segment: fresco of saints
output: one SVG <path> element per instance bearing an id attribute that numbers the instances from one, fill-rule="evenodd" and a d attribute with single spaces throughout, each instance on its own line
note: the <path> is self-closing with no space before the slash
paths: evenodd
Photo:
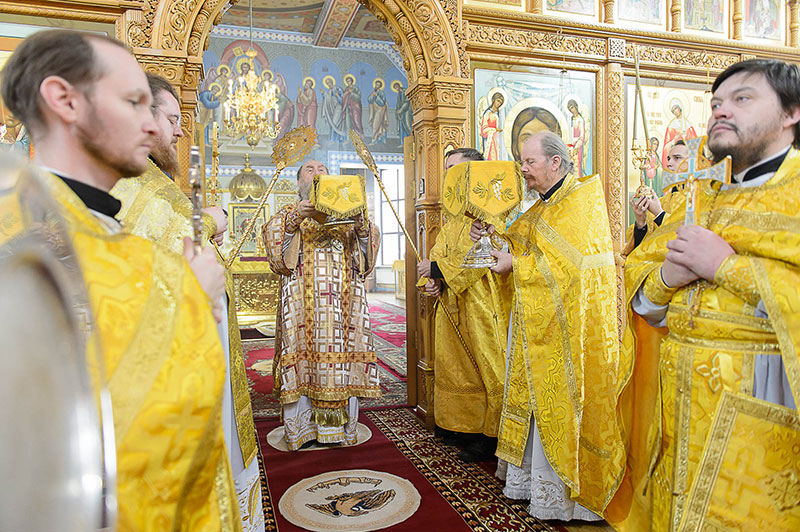
<path id="1" fill-rule="evenodd" d="M 298 115 L 297 126 L 310 126 L 316 129 L 316 122 L 318 106 L 315 88 L 315 80 L 311 77 L 306 77 L 303 81 L 303 86 L 298 88 L 298 95 L 296 103 L 296 107 Z"/>
<path id="2" fill-rule="evenodd" d="M 580 111 L 578 103 L 574 98 L 567 101 L 567 109 L 571 115 L 571 144 L 574 155 L 573 160 L 575 164 L 577 177 L 582 177 L 586 175 L 585 166 L 586 155 L 588 155 L 586 121 Z"/>
<path id="3" fill-rule="evenodd" d="M 486 160 L 502 160 L 500 145 L 501 141 L 502 125 L 500 122 L 499 110 L 505 103 L 505 96 L 499 91 L 495 91 L 491 96 L 491 104 L 489 108 L 484 111 L 480 119 L 480 133 L 483 150 L 483 155 Z"/>
<path id="4" fill-rule="evenodd" d="M 347 131 L 341 127 L 343 117 L 342 100 L 342 96 L 343 92 L 341 88 L 337 87 L 334 77 L 329 75 L 323 78 L 323 84 L 324 86 L 322 100 L 322 116 L 329 127 L 330 132 L 329 137 L 329 142 L 345 142 L 347 137 Z"/>
<path id="5" fill-rule="evenodd" d="M 344 75 L 344 81 L 346 85 L 342 95 L 342 107 L 343 111 L 342 122 L 342 127 L 346 132 L 353 128 L 360 136 L 364 136 L 362 121 L 362 115 L 363 111 L 361 95 L 361 91 L 355 83 L 355 76 L 351 74 Z"/>
<path id="6" fill-rule="evenodd" d="M 406 95 L 405 89 L 400 81 L 396 81 L 392 83 L 391 89 L 397 92 L 396 115 L 398 126 L 398 132 L 401 146 L 404 138 L 411 135 L 413 119 L 413 111 L 411 107 L 410 101 Z"/>
<path id="7" fill-rule="evenodd" d="M 200 104 L 198 107 L 198 122 L 204 126 L 204 131 L 206 144 L 210 144 L 210 130 L 213 122 L 217 122 L 220 130 L 224 129 L 221 112 L 228 95 L 228 81 L 231 77 L 231 70 L 229 65 L 223 63 L 214 68 L 210 68 L 207 73 L 203 85 L 205 88 L 198 93 L 198 100 Z"/>
<path id="8" fill-rule="evenodd" d="M 368 96 L 369 110 L 369 121 L 372 132 L 371 144 L 376 144 L 382 142 L 386 142 L 388 127 L 388 108 L 387 99 L 383 87 L 384 85 L 382 79 L 375 79 L 373 83 L 373 92 Z"/>
<path id="9" fill-rule="evenodd" d="M 667 162 L 667 157 L 675 142 L 679 140 L 685 140 L 697 137 L 696 131 L 689 121 L 683 114 L 683 105 L 679 98 L 673 98 L 670 102 L 670 109 L 674 117 L 668 124 L 665 131 L 663 148 L 662 153 L 662 166 L 665 166 Z"/>
<path id="10" fill-rule="evenodd" d="M 277 88 L 276 92 L 278 111 L 278 121 L 280 126 L 280 130 L 275 141 L 279 140 L 292 129 L 295 115 L 295 104 L 286 96 L 287 90 L 286 81 L 282 75 L 278 73 L 273 83 L 273 72 L 265 69 L 262 73 L 262 79 L 264 83 L 271 83 Z"/>

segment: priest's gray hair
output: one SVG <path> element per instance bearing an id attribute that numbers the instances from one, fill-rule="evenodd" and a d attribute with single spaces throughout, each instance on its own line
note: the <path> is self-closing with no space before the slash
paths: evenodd
<path id="1" fill-rule="evenodd" d="M 574 168 L 574 164 L 571 159 L 568 149 L 561 137 L 548 131 L 535 134 L 535 138 L 539 141 L 543 155 L 549 159 L 556 156 L 560 157 L 561 163 L 559 169 L 559 175 L 562 176 L 572 172 Z"/>

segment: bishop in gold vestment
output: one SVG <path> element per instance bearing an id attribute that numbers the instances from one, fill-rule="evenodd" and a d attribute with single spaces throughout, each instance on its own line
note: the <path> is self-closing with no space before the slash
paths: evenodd
<path id="1" fill-rule="evenodd" d="M 309 161 L 298 170 L 298 181 L 303 199 L 282 209 L 268 221 L 263 230 L 266 251 L 272 270 L 281 276 L 281 301 L 277 318 L 274 367 L 275 385 L 274 392 L 281 403 L 287 445 L 292 451 L 315 439 L 321 443 L 356 444 L 359 397 L 381 397 L 376 354 L 373 345 L 364 278 L 374 269 L 380 240 L 378 229 L 365 216 L 354 224 L 324 226 L 315 217 L 320 215 L 306 198 L 314 174 L 328 174 L 321 162 Z M 303 218 L 303 211 L 312 214 Z"/>
<path id="2" fill-rule="evenodd" d="M 622 530 L 686 531 L 705 530 L 797 530 L 800 525 L 798 457 L 800 450 L 800 424 L 795 401 L 800 391 L 800 293 L 800 225 L 797 216 L 800 199 L 800 154 L 789 144 L 798 142 L 791 127 L 800 121 L 799 69 L 781 62 L 756 60 L 733 65 L 714 83 L 708 145 L 717 158 L 732 153 L 734 177 L 730 185 L 700 180 L 694 196 L 687 185 L 685 193 L 675 197 L 669 218 L 628 257 L 625 274 L 627 297 L 632 311 L 624 339 L 624 349 L 637 354 L 628 407 L 630 450 L 626 479 L 609 513 L 609 521 Z M 639 315 L 653 326 L 666 326 L 662 341 L 653 343 L 654 329 L 635 323 Z M 697 225 L 684 225 L 686 202 L 694 198 Z M 785 91 L 778 100 L 774 85 Z"/>
<path id="3" fill-rule="evenodd" d="M 566 146 L 558 136 L 542 132 L 528 140 L 522 150 L 522 170 L 529 187 L 540 193 L 540 199 L 509 227 L 507 234 L 511 255 L 495 251 L 498 261 L 495 271 L 511 269 L 513 282 L 512 325 L 510 333 L 504 402 L 500 424 L 497 456 L 510 464 L 504 473 L 502 461 L 499 473 L 506 476 L 506 496 L 531 499 L 530 512 L 540 518 L 598 520 L 619 485 L 624 468 L 625 451 L 617 409 L 619 391 L 625 381 L 630 364 L 620 357 L 616 305 L 617 287 L 612 244 L 602 186 L 598 175 L 578 178 L 572 173 Z"/>

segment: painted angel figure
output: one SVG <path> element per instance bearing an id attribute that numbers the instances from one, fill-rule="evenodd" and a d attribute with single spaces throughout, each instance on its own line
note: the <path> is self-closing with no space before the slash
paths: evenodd
<path id="1" fill-rule="evenodd" d="M 480 116 L 479 127 L 480 150 L 486 160 L 503 160 L 503 126 L 505 114 L 502 110 L 505 107 L 506 99 L 505 91 L 495 86 L 489 91 L 488 95 L 480 98 L 478 104 L 478 115 Z"/>

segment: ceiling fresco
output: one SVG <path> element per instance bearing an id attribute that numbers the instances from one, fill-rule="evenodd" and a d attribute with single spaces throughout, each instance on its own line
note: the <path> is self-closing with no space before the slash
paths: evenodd
<path id="1" fill-rule="evenodd" d="M 371 12 L 355 0 L 328 0 L 324 2 L 317 0 L 253 0 L 253 25 L 255 29 L 282 31 L 315 35 L 315 44 L 320 46 L 337 47 L 343 37 L 369 40 L 392 41 L 384 27 Z M 220 24 L 244 27 L 249 27 L 249 1 L 242 0 L 227 11 Z M 319 17 L 323 17 L 323 25 L 317 27 Z"/>

